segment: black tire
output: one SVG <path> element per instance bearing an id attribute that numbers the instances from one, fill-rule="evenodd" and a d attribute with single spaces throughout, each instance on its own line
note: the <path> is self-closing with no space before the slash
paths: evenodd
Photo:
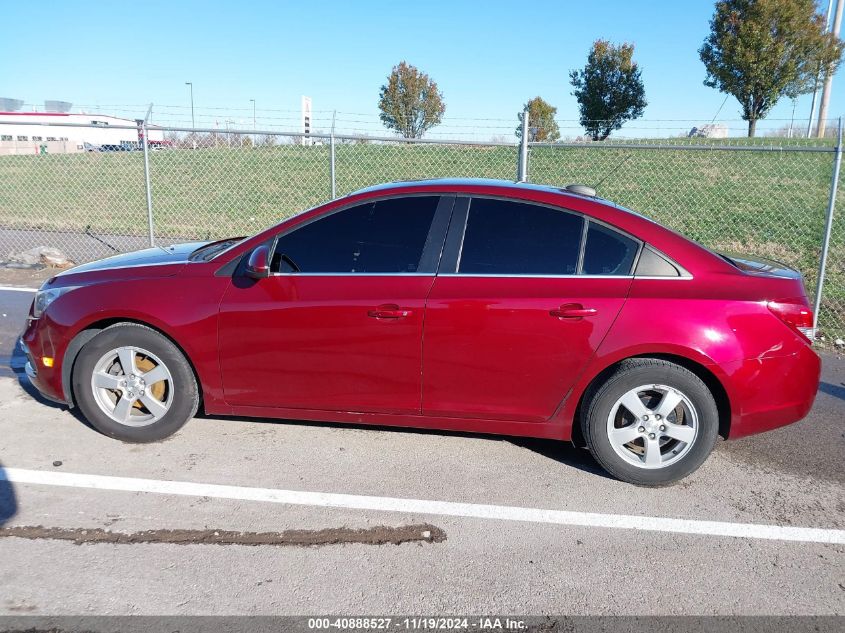
<path id="1" fill-rule="evenodd" d="M 102 433 L 125 442 L 144 443 L 158 441 L 175 433 L 196 414 L 199 404 L 199 390 L 192 368 L 180 350 L 168 338 L 148 327 L 133 323 L 122 323 L 104 329 L 84 345 L 76 359 L 72 373 L 72 387 L 75 400 L 84 416 L 93 427 Z M 172 376 L 172 400 L 166 413 L 159 419 L 145 426 L 128 426 L 113 419 L 102 410 L 96 399 L 91 385 L 92 375 L 99 360 L 111 351 L 124 346 L 133 346 L 150 352 L 164 363 Z"/>
<path id="2" fill-rule="evenodd" d="M 623 361 L 613 373 L 601 384 L 594 387 L 587 397 L 582 418 L 582 429 L 587 446 L 598 463 L 613 476 L 623 481 L 642 486 L 665 486 L 678 481 L 691 474 L 702 465 L 711 452 L 718 438 L 719 416 L 715 399 L 706 384 L 695 374 L 682 366 L 660 359 L 639 358 Z M 666 466 L 650 469 L 630 463 L 615 451 L 609 438 L 608 419 L 615 404 L 627 392 L 646 384 L 665 385 L 683 393 L 693 405 L 698 415 L 698 432 L 688 449 L 678 460 Z"/>

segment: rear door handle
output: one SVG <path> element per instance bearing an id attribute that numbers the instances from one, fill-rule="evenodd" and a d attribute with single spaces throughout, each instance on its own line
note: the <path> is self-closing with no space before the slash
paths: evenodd
<path id="1" fill-rule="evenodd" d="M 574 320 L 597 315 L 598 311 L 594 308 L 586 308 L 581 304 L 577 303 L 561 305 L 559 309 L 554 309 L 549 312 L 550 315 L 561 319 L 570 319 Z"/>
<path id="2" fill-rule="evenodd" d="M 368 316 L 373 318 L 382 319 L 395 319 L 407 317 L 412 314 L 412 310 L 404 309 L 395 304 L 385 304 L 379 306 L 375 309 L 368 311 Z"/>

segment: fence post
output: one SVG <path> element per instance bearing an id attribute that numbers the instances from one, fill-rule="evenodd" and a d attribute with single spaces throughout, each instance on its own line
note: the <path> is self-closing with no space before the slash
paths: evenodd
<path id="1" fill-rule="evenodd" d="M 517 180 L 520 182 L 527 182 L 528 176 L 528 150 L 529 112 L 527 108 L 522 112 L 522 126 L 520 148 L 518 159 L 518 169 Z"/>
<path id="2" fill-rule="evenodd" d="M 144 165 L 145 187 L 146 194 L 147 214 L 149 238 L 149 243 L 151 247 L 155 247 L 152 200 L 149 166 L 148 135 L 148 120 L 150 116 L 153 105 L 151 102 L 142 125 L 142 138 Z"/>
<path id="3" fill-rule="evenodd" d="M 331 198 L 332 200 L 336 198 L 336 180 L 335 147 L 335 120 L 336 110 L 333 114 L 330 138 L 330 176 Z"/>
<path id="4" fill-rule="evenodd" d="M 813 333 L 814 337 L 817 326 L 821 304 L 827 259 L 833 222 L 833 218 L 841 165 L 843 149 L 842 145 L 843 137 L 842 118 L 840 117 L 839 122 L 836 148 L 829 200 L 818 273 L 814 305 L 814 314 Z"/>

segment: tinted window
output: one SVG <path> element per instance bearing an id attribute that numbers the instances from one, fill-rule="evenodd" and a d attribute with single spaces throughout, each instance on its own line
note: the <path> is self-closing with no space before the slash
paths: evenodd
<path id="1" fill-rule="evenodd" d="M 582 217 L 558 209 L 516 202 L 478 198 L 471 201 L 460 259 L 459 272 L 469 274 L 546 274 L 553 275 L 574 274 L 576 270 L 583 223 Z"/>
<path id="2" fill-rule="evenodd" d="M 306 225 L 278 238 L 273 261 L 273 271 L 291 272 L 297 270 L 307 273 L 412 273 L 417 271 L 433 217 L 439 200 L 439 196 L 425 196 L 393 199 L 364 204 L 340 211 Z"/>
<path id="3" fill-rule="evenodd" d="M 601 275 L 629 275 L 638 247 L 638 242 L 615 231 L 594 222 L 589 223 L 582 270 L 582 274 Z"/>

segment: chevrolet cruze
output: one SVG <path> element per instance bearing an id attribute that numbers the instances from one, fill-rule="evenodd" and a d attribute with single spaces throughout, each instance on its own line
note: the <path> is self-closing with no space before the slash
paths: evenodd
<path id="1" fill-rule="evenodd" d="M 172 435 L 201 409 L 208 414 L 403 426 L 571 440 L 590 449 L 596 460 L 615 477 L 640 485 L 664 485 L 690 474 L 706 460 L 718 437 L 737 438 L 794 422 L 808 414 L 818 387 L 821 362 L 810 346 L 813 318 L 800 275 L 782 264 L 753 257 L 717 254 L 646 218 L 601 199 L 585 186 L 555 188 L 486 180 L 445 180 L 395 183 L 366 189 L 300 214 L 253 237 L 145 250 L 79 266 L 49 279 L 36 294 L 22 340 L 30 380 L 46 397 L 78 408 L 95 429 L 125 442 L 150 442 Z"/>

